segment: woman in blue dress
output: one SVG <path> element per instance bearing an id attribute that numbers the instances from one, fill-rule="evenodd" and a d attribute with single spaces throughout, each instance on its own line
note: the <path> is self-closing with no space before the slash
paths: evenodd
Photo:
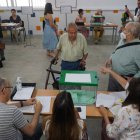
<path id="1" fill-rule="evenodd" d="M 46 49 L 47 49 L 47 55 L 50 56 L 54 57 L 55 55 L 54 51 L 55 51 L 57 43 L 58 43 L 57 34 L 56 36 L 57 32 L 57 26 L 54 24 L 52 15 L 53 13 L 52 8 L 52 4 L 50 3 L 46 3 L 45 8 L 44 14 L 45 20 L 45 24 L 43 38 L 43 48 Z"/>

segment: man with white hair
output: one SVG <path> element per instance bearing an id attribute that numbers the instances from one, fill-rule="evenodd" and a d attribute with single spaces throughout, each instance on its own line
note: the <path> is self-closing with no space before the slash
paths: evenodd
<path id="1" fill-rule="evenodd" d="M 67 33 L 65 33 L 61 36 L 57 45 L 57 53 L 55 59 L 58 59 L 59 53 L 61 54 L 62 63 L 61 64 L 61 70 L 80 70 L 84 67 L 86 62 L 85 62 L 88 55 L 87 48 L 87 42 L 85 38 L 81 33 L 77 33 L 77 27 L 75 23 L 69 23 L 68 27 L 67 28 Z"/>
<path id="2" fill-rule="evenodd" d="M 130 79 L 134 77 L 140 77 L 140 39 L 139 41 L 140 33 L 140 23 L 136 22 L 131 22 L 127 23 L 124 30 L 121 34 L 122 39 L 124 40 L 124 44 L 120 46 L 119 45 L 111 56 L 110 59 L 105 63 L 106 67 L 108 67 L 108 65 L 111 65 L 113 71 L 114 71 L 123 77 L 127 79 Z M 108 91 L 120 91 L 124 90 L 112 76 L 109 77 Z"/>

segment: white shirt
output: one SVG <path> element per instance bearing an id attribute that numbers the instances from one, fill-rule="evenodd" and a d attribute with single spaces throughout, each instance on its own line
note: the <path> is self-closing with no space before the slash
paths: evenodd
<path id="1" fill-rule="evenodd" d="M 108 124 L 106 128 L 107 134 L 109 137 L 114 138 L 120 140 L 140 140 L 140 111 L 139 113 L 138 109 L 134 108 L 133 107 L 132 105 L 128 105 L 128 106 L 123 107 L 119 110 L 118 114 L 115 118 L 113 123 L 112 124 Z"/>

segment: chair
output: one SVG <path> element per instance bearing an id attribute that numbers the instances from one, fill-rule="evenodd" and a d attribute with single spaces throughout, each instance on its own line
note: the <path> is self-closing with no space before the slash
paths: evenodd
<path id="1" fill-rule="evenodd" d="M 26 31 L 24 25 L 24 21 L 21 21 L 21 26 L 15 29 L 18 31 L 18 36 L 17 34 L 18 39 L 17 37 L 18 40 L 22 40 L 21 33 L 22 31 L 23 35 L 23 39 L 25 43 L 26 35 Z"/>

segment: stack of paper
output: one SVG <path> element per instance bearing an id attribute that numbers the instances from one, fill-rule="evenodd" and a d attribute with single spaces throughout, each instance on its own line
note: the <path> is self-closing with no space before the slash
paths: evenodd
<path id="1" fill-rule="evenodd" d="M 48 113 L 50 110 L 50 106 L 51 98 L 49 95 L 48 97 L 42 96 L 36 96 L 36 99 L 40 101 L 42 105 L 42 109 L 41 113 Z M 34 105 L 30 105 L 32 106 L 25 106 L 20 108 L 21 111 L 25 113 L 34 113 Z"/>
<path id="2" fill-rule="evenodd" d="M 110 112 L 112 112 L 112 113 L 115 117 L 117 115 L 119 110 L 121 109 L 121 105 L 114 105 L 116 106 L 111 106 L 113 107 L 109 108 Z"/>
<path id="3" fill-rule="evenodd" d="M 16 92 L 13 98 L 13 100 L 26 100 L 31 98 L 34 88 L 35 87 L 22 87 L 22 89 Z"/>
<path id="4" fill-rule="evenodd" d="M 119 92 L 113 92 L 109 94 L 115 97 L 115 100 L 119 100 L 120 99 L 125 100 L 127 96 L 126 91 L 123 91 Z"/>
<path id="5" fill-rule="evenodd" d="M 101 94 L 97 94 L 96 105 L 96 107 L 98 107 L 102 105 L 105 107 L 108 107 L 109 108 L 114 105 L 115 101 L 115 97 L 111 95 L 107 94 L 99 93 Z"/>

